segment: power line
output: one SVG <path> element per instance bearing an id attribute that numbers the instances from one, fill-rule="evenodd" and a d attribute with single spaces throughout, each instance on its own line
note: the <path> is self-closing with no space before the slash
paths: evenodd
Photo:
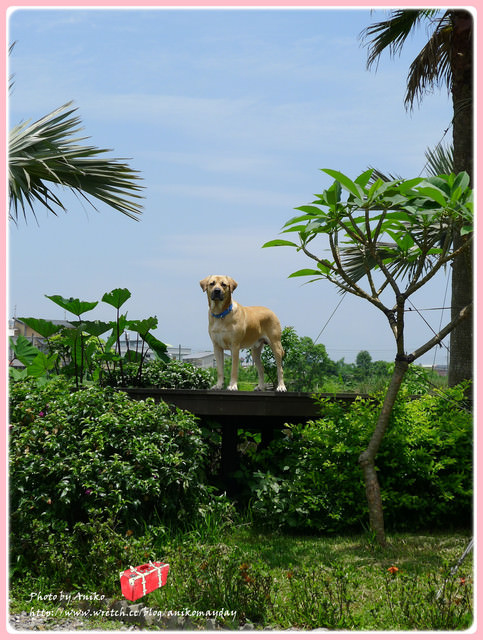
<path id="1" fill-rule="evenodd" d="M 414 311 L 418 312 L 420 311 L 426 311 L 445 310 L 450 310 L 451 308 L 452 307 L 448 307 L 444 306 L 444 307 L 425 308 L 419 309 L 419 311 L 415 308 L 413 309 L 411 308 L 405 309 L 405 312 L 409 312 Z M 446 293 L 445 296 L 446 298 Z"/>
<path id="2" fill-rule="evenodd" d="M 414 312 L 415 310 L 430 330 L 434 335 L 436 338 L 438 335 L 435 331 L 420 312 L 417 308 L 414 308 Z M 449 348 L 440 341 L 440 346 L 444 346 L 449 352 Z M 409 299 L 408 297 L 408 301 L 410 302 Z M 413 304 L 412 301 L 411 304 Z"/>
<path id="3" fill-rule="evenodd" d="M 320 337 L 332 318 L 341 304 L 347 292 L 344 292 L 340 300 L 336 306 L 334 310 L 325 324 L 318 335 L 314 342 L 315 345 L 318 341 Z"/>
<path id="4" fill-rule="evenodd" d="M 452 126 L 453 125 L 453 121 L 451 120 L 450 124 L 448 126 L 444 131 L 443 134 L 440 139 L 435 148 L 437 148 L 441 143 Z M 421 176 L 426 168 L 430 162 L 429 158 L 418 175 Z"/>
<path id="5" fill-rule="evenodd" d="M 448 289 L 449 281 L 449 272 L 446 281 L 445 293 L 444 295 L 443 306 L 444 304 L 445 306 Z M 438 331 L 442 330 L 441 329 L 442 322 L 443 318 L 443 311 L 441 311 L 440 317 L 440 321 Z M 435 363 L 436 357 L 436 349 L 434 351 L 433 366 L 433 368 Z"/>

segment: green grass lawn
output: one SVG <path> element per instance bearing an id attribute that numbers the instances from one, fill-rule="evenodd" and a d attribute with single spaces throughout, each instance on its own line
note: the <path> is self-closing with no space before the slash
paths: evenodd
<path id="1" fill-rule="evenodd" d="M 455 573 L 449 578 L 449 570 L 458 562 L 472 534 L 409 534 L 388 536 L 387 548 L 376 547 L 369 535 L 337 537 L 296 536 L 254 532 L 251 527 L 237 527 L 217 542 L 203 544 L 192 542 L 167 553 L 165 560 L 171 563 L 170 585 L 152 594 L 152 606 L 164 609 L 186 607 L 237 610 L 237 622 L 252 621 L 259 627 L 314 629 L 318 628 L 359 630 L 464 629 L 472 625 L 472 583 L 473 575 L 472 554 L 468 555 Z"/>
<path id="2" fill-rule="evenodd" d="M 339 537 L 293 537 L 276 534 L 255 535 L 247 531 L 238 531 L 231 540 L 249 557 L 264 562 L 269 568 L 276 586 L 271 622 L 290 626 L 315 627 L 342 627 L 354 629 L 387 629 L 440 628 L 448 624 L 467 626 L 471 624 L 471 607 L 472 555 L 466 558 L 451 580 L 446 583 L 446 598 L 437 599 L 436 594 L 445 582 L 445 576 L 456 563 L 468 544 L 468 535 L 389 535 L 387 547 L 382 549 L 372 544 L 369 536 Z"/>
<path id="3" fill-rule="evenodd" d="M 388 535 L 386 548 L 376 546 L 369 534 L 337 537 L 288 535 L 271 532 L 257 532 L 250 525 L 233 527 L 220 533 L 196 531 L 182 537 L 158 540 L 149 557 L 170 563 L 170 571 L 167 584 L 143 598 L 142 603 L 155 611 L 236 611 L 234 616 L 218 615 L 218 621 L 228 628 L 237 628 L 245 622 L 251 622 L 259 629 L 270 627 L 276 629 L 417 630 L 460 630 L 469 628 L 473 620 L 473 557 L 470 553 L 452 576 L 448 575 L 461 556 L 471 537 L 470 532 Z M 48 577 L 32 578 L 26 584 L 11 584 L 11 611 L 29 611 L 28 596 L 33 591 L 53 592 L 61 587 L 49 583 Z M 94 576 L 91 584 L 84 586 L 84 591 L 98 592 Z M 118 593 L 106 594 L 111 599 L 123 597 Z M 50 608 L 48 602 L 35 605 Z"/>

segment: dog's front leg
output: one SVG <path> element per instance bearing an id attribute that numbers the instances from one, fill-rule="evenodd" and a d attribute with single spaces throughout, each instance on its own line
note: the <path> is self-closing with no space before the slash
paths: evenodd
<path id="1" fill-rule="evenodd" d="M 214 390 L 219 390 L 223 389 L 224 383 L 224 349 L 214 344 L 214 353 L 216 362 L 217 372 L 217 383 L 211 388 Z"/>
<path id="2" fill-rule="evenodd" d="M 229 386 L 226 388 L 231 391 L 235 391 L 238 390 L 237 381 L 238 377 L 239 361 L 239 348 L 235 347 L 231 349 L 232 364 L 231 371 L 231 376 Z"/>

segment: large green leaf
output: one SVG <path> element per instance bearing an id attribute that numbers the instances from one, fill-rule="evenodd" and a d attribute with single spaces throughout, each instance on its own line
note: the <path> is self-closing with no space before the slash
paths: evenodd
<path id="1" fill-rule="evenodd" d="M 9 374 L 12 380 L 16 382 L 22 380 L 23 380 L 28 376 L 26 368 L 22 369 L 17 369 L 13 367 L 9 367 Z"/>
<path id="2" fill-rule="evenodd" d="M 288 277 L 292 278 L 292 277 L 313 276 L 320 276 L 321 272 L 317 270 L 309 269 L 301 269 L 289 275 Z"/>
<path id="3" fill-rule="evenodd" d="M 102 298 L 102 301 L 118 309 L 131 297 L 130 291 L 126 288 L 117 288 L 109 293 L 105 293 Z"/>
<path id="4" fill-rule="evenodd" d="M 461 172 L 456 176 L 451 189 L 456 190 L 459 186 L 463 193 L 469 188 L 470 178 L 467 172 Z"/>
<path id="5" fill-rule="evenodd" d="M 79 316 L 88 311 L 92 310 L 97 306 L 98 302 L 89 302 L 81 301 L 78 299 L 72 298 L 66 299 L 59 295 L 54 295 L 50 296 L 46 295 L 46 297 L 64 309 L 77 316 Z"/>
<path id="6" fill-rule="evenodd" d="M 131 350 L 127 350 L 124 356 L 123 360 L 124 362 L 133 363 L 139 363 L 142 361 L 142 357 L 141 353 L 130 349 Z"/>
<path id="7" fill-rule="evenodd" d="M 298 221 L 306 219 L 310 219 L 316 216 L 320 216 L 323 212 L 318 207 L 311 205 L 304 205 L 295 208 L 309 215 L 305 216 L 302 216 L 294 218 L 293 221 Z M 289 220 L 286 224 L 290 224 Z"/>
<path id="8" fill-rule="evenodd" d="M 111 329 L 111 323 L 104 322 L 96 320 L 97 321 L 82 321 L 80 327 L 81 325 L 82 330 L 92 336 L 98 337 L 105 333 Z M 78 324 L 73 321 L 72 324 Z"/>
<path id="9" fill-rule="evenodd" d="M 154 336 L 148 332 L 143 337 L 144 340 L 153 351 L 154 351 L 158 358 L 166 362 L 170 359 L 167 353 L 167 345 L 159 340 Z"/>
<path id="10" fill-rule="evenodd" d="M 359 185 L 363 188 L 365 188 L 368 183 L 371 179 L 373 174 L 373 169 L 368 169 L 354 180 L 355 184 Z"/>
<path id="11" fill-rule="evenodd" d="M 388 230 L 387 231 L 388 235 L 390 235 L 393 239 L 401 251 L 406 252 L 415 245 L 414 240 L 409 233 L 403 234 L 394 233 Z"/>
<path id="12" fill-rule="evenodd" d="M 361 198 L 364 196 L 364 191 L 359 185 L 354 182 L 347 176 L 341 172 L 329 169 L 323 169 L 323 171 L 332 177 L 344 187 L 349 192 L 356 197 Z"/>
<path id="13" fill-rule="evenodd" d="M 297 244 L 290 241 L 278 239 L 277 239 L 270 241 L 261 246 L 263 248 L 281 246 L 290 246 L 295 247 L 299 246 Z"/>
<path id="14" fill-rule="evenodd" d="M 28 318 L 23 317 L 18 319 L 36 332 L 42 337 L 47 338 L 59 332 L 63 325 L 57 325 L 49 321 L 42 319 L 27 317 Z"/>
<path id="15" fill-rule="evenodd" d="M 158 324 L 158 321 L 156 317 L 149 317 L 151 318 L 140 320 L 132 320 L 127 322 L 127 327 L 131 330 L 137 332 L 142 338 L 146 334 L 151 330 L 156 328 Z"/>
<path id="16" fill-rule="evenodd" d="M 42 352 L 39 352 L 32 362 L 32 363 L 27 366 L 27 374 L 33 377 L 38 378 L 45 375 L 53 368 L 58 357 L 58 354 L 55 353 L 49 356 Z"/>
<path id="17" fill-rule="evenodd" d="M 422 196 L 424 196 L 434 201 L 444 209 L 448 204 L 447 199 L 444 193 L 439 189 L 435 187 L 425 185 L 418 188 L 418 193 Z"/>
<path id="18" fill-rule="evenodd" d="M 111 349 L 125 330 L 128 325 L 127 316 L 124 314 L 119 317 L 117 322 L 114 321 L 109 323 L 109 327 L 112 328 L 112 332 L 107 341 L 105 346 L 105 350 L 108 351 Z"/>
<path id="19" fill-rule="evenodd" d="M 21 363 L 27 366 L 32 363 L 35 358 L 40 352 L 31 342 L 29 339 L 24 336 L 18 336 L 15 343 L 11 338 L 10 341 L 10 345 L 15 356 Z"/>

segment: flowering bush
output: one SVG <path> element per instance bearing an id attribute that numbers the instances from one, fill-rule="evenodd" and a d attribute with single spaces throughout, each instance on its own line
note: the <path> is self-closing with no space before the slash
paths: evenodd
<path id="1" fill-rule="evenodd" d="M 195 520 L 213 501 L 211 488 L 204 483 L 204 462 L 206 449 L 196 419 L 190 414 L 162 403 L 157 405 L 150 399 L 142 402 L 130 400 L 125 394 L 109 388 L 102 389 L 95 385 L 79 391 L 72 391 L 67 380 L 58 377 L 38 388 L 32 380 L 12 384 L 10 400 L 10 525 L 13 554 L 36 561 L 42 553 L 42 546 L 52 553 L 53 540 L 61 551 L 63 542 L 74 532 L 86 543 L 86 523 L 108 523 L 114 532 L 144 532 L 147 522 L 172 527 L 186 526 Z M 31 543 L 36 538 L 44 540 L 39 546 Z"/>

